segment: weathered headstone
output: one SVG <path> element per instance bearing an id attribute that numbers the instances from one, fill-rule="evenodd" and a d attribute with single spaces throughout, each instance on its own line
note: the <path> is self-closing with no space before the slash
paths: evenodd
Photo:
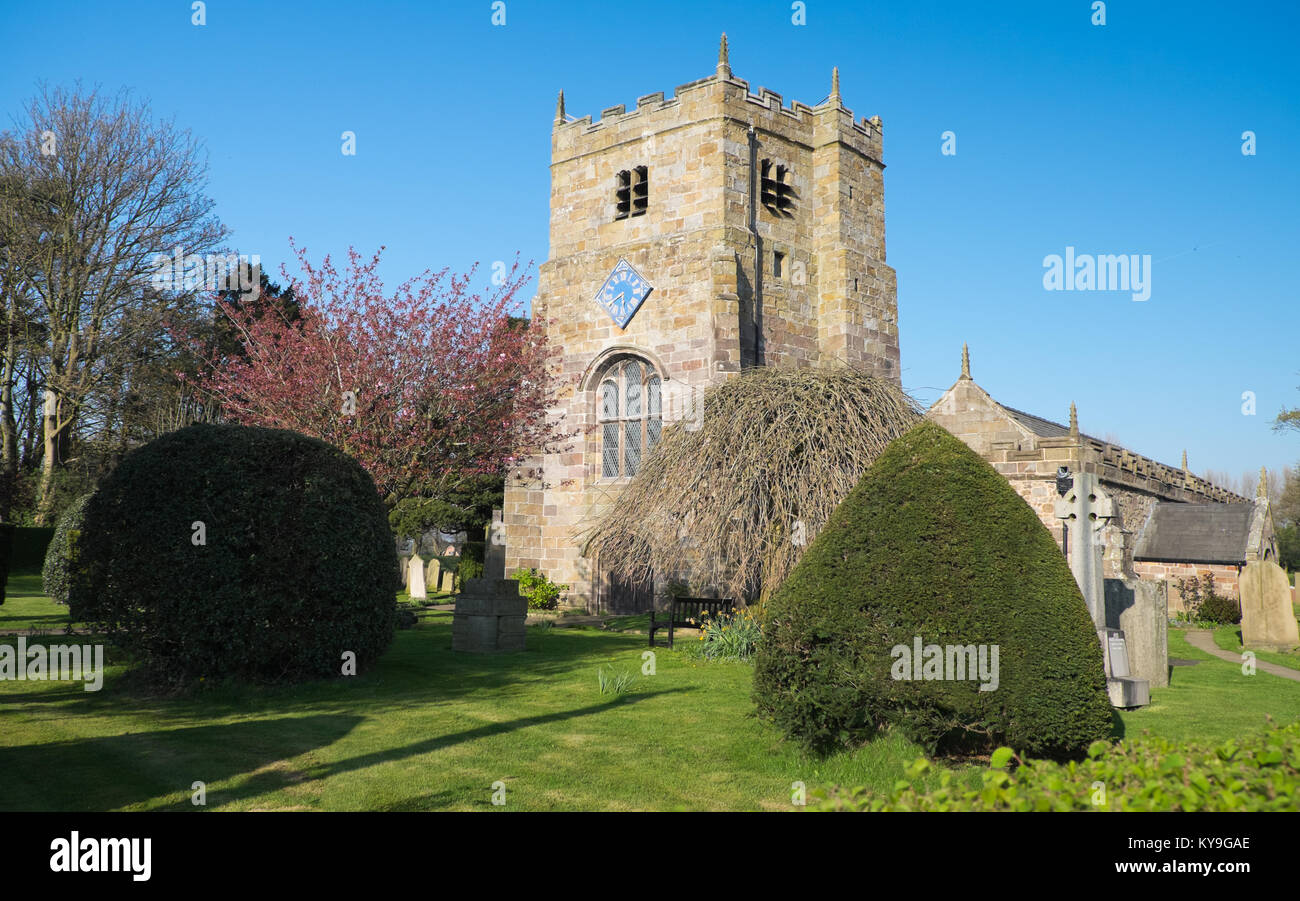
<path id="1" fill-rule="evenodd" d="M 431 558 L 428 562 L 426 568 L 426 590 L 438 593 L 451 593 L 454 589 L 454 582 L 460 558 L 456 556 L 441 556 Z"/>
<path id="2" fill-rule="evenodd" d="M 525 622 L 527 614 L 527 599 L 519 593 L 519 584 L 515 579 L 468 579 L 461 593 L 457 596 L 453 622 L 453 651 L 480 653 L 525 650 Z"/>
<path id="3" fill-rule="evenodd" d="M 413 554 L 408 565 L 409 578 L 407 589 L 408 596 L 413 599 L 427 599 L 425 583 L 425 567 L 424 562 L 418 554 Z"/>
<path id="4" fill-rule="evenodd" d="M 438 566 L 435 584 L 437 591 L 450 593 L 455 591 L 456 586 L 455 581 L 457 577 L 461 560 L 461 554 L 459 548 L 453 544 L 447 544 L 443 549 L 442 553 L 437 559 Z"/>
<path id="5" fill-rule="evenodd" d="M 397 538 L 395 541 L 398 559 L 398 567 L 403 591 L 408 590 L 410 578 L 410 557 L 415 551 L 415 543 L 413 539 L 405 538 Z"/>
<path id="6" fill-rule="evenodd" d="M 1244 648 L 1258 650 L 1290 650 L 1300 645 L 1300 630 L 1291 603 L 1291 588 L 1285 571 L 1271 560 L 1249 562 L 1241 574 L 1239 584 L 1242 613 L 1242 640 Z"/>
<path id="7" fill-rule="evenodd" d="M 1098 477 L 1092 473 L 1075 473 L 1069 486 L 1055 503 L 1055 515 L 1066 525 L 1066 545 L 1069 563 L 1096 628 L 1105 667 L 1108 694 L 1113 706 L 1127 708 L 1148 705 L 1150 682 L 1130 676 L 1123 630 L 1109 627 L 1106 621 L 1103 532 L 1114 515 L 1114 504 L 1101 488 Z"/>
<path id="8" fill-rule="evenodd" d="M 1105 620 L 1107 628 L 1120 630 L 1124 636 L 1130 675 L 1135 678 L 1147 680 L 1153 688 L 1168 686 L 1168 582 L 1130 579 L 1105 579 Z"/>
<path id="9" fill-rule="evenodd" d="M 418 551 L 423 556 L 432 556 L 437 554 L 440 543 L 440 532 L 430 530 L 421 534 L 419 541 L 419 546 Z"/>

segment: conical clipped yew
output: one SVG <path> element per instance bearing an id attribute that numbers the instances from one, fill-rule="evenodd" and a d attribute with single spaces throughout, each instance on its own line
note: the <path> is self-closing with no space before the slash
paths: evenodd
<path id="1" fill-rule="evenodd" d="M 1076 756 L 1110 734 L 1112 722 L 1098 638 L 1079 589 L 1051 535 L 1003 477 L 958 439 L 927 420 L 892 442 L 839 507 L 770 602 L 764 638 L 756 659 L 755 701 L 790 736 L 819 751 L 866 740 L 887 723 L 934 752 L 974 753 L 1004 744 L 1041 756 Z M 986 670 L 962 673 L 955 664 L 977 658 L 984 645 Z M 943 656 L 922 650 L 921 661 L 908 660 L 920 639 L 920 646 L 939 646 Z M 997 677 L 993 678 L 992 647 L 997 646 Z"/>

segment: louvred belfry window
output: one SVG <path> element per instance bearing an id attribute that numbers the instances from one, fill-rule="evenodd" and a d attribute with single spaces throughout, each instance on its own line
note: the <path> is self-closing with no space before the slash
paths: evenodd
<path id="1" fill-rule="evenodd" d="M 620 171 L 617 175 L 615 194 L 615 219 L 621 219 L 644 215 L 648 208 L 648 166 L 638 166 L 633 169 Z"/>
<path id="2" fill-rule="evenodd" d="M 761 162 L 760 195 L 761 203 L 774 215 L 792 216 L 795 206 L 795 194 L 790 171 L 786 166 L 765 158 Z"/>
<path id="3" fill-rule="evenodd" d="M 662 404 L 661 379 L 648 364 L 641 360 L 630 358 L 616 363 L 607 370 L 600 383 L 597 400 L 601 440 L 601 478 L 625 478 L 635 475 L 645 458 L 658 442 L 662 432 Z"/>

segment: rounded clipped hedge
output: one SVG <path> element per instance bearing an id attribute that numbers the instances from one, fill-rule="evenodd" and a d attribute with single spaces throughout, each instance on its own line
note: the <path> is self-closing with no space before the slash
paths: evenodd
<path id="1" fill-rule="evenodd" d="M 1098 638 L 1081 594 L 1054 539 L 1006 480 L 967 446 L 934 423 L 922 422 L 890 445 L 836 511 L 769 604 L 764 639 L 756 656 L 755 700 L 761 712 L 806 746 L 821 751 L 866 740 L 888 723 L 932 752 L 977 753 L 1005 745 L 1041 756 L 1080 757 L 1093 741 L 1109 737 L 1112 722 Z M 984 646 L 985 673 L 956 669 Z M 907 660 L 915 649 L 919 638 L 924 666 Z M 993 645 L 999 654 L 994 680 Z M 925 649 L 937 645 L 942 658 Z"/>
<path id="2" fill-rule="evenodd" d="M 42 584 L 45 595 L 59 604 L 67 605 L 73 552 L 73 534 L 81 531 L 85 508 L 93 493 L 89 493 L 77 498 L 65 509 L 58 522 L 46 551 L 42 571 Z"/>
<path id="3" fill-rule="evenodd" d="M 394 634 L 398 581 L 396 553 L 385 510 L 371 478 L 356 461 L 327 443 L 292 432 L 243 426 L 201 424 L 170 433 L 129 453 L 85 505 L 69 599 L 73 618 L 102 631 L 141 659 L 152 681 L 174 684 L 197 680 L 291 681 L 340 675 L 348 652 L 354 654 L 358 672 L 374 662 L 390 643 Z"/>

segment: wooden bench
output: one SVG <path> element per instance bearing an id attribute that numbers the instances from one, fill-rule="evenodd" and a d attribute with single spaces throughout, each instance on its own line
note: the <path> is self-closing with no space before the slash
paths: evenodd
<path id="1" fill-rule="evenodd" d="M 655 631 L 668 630 L 668 647 L 673 649 L 674 633 L 676 628 L 697 625 L 706 617 L 714 617 L 730 612 L 736 603 L 730 598 L 701 598 L 679 597 L 672 600 L 670 608 L 666 611 L 650 611 L 649 638 L 649 647 L 655 647 Z"/>

